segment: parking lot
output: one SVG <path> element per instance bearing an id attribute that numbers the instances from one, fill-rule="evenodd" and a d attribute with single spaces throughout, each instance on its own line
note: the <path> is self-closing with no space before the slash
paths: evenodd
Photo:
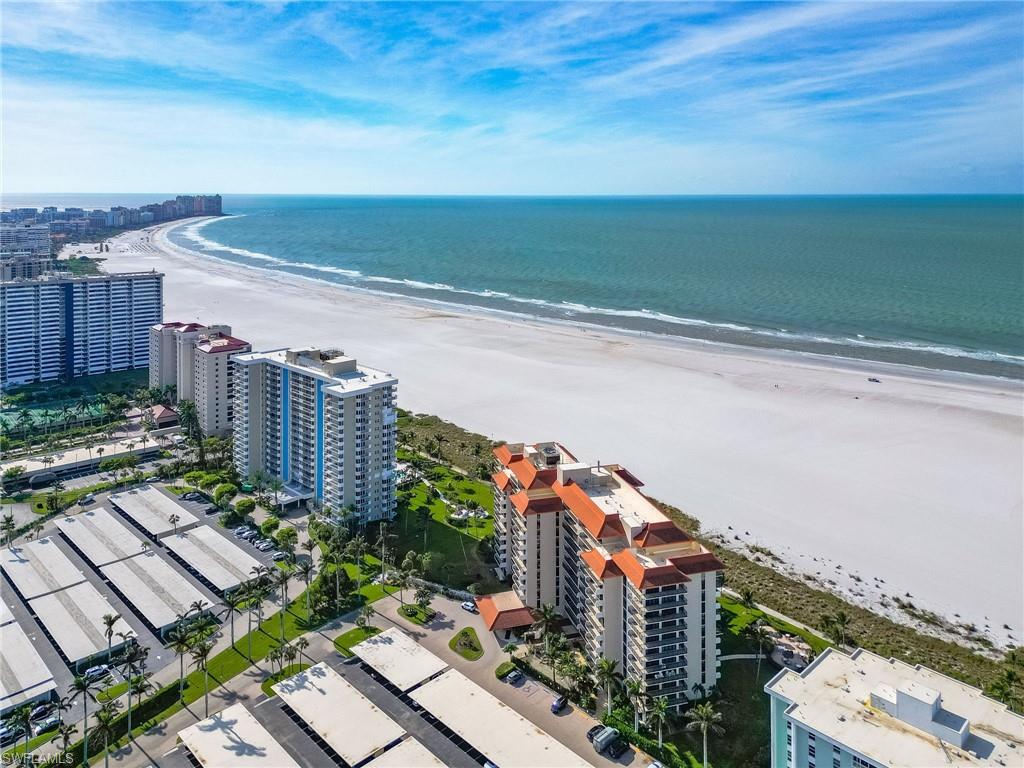
<path id="1" fill-rule="evenodd" d="M 99 591 L 127 624 L 140 645 L 149 648 L 147 672 L 156 673 L 175 660 L 175 656 L 151 630 L 129 603 L 130 595 L 123 595 L 106 581 L 100 570 L 73 548 L 59 533 L 54 520 L 50 520 L 39 537 L 49 536 L 60 550 L 84 576 L 85 580 Z M 55 696 L 66 696 L 75 673 L 62 659 L 61 655 L 44 629 L 31 614 L 30 610 L 3 576 L 3 600 L 13 617 L 22 627 L 53 676 L 56 685 Z M 199 518 L 201 526 L 205 526 L 264 565 L 273 565 L 270 554 L 262 552 L 218 526 L 218 515 L 206 515 L 205 510 L 213 503 L 204 499 L 195 501 L 182 500 L 161 488 L 160 492 L 165 494 L 186 510 Z M 217 595 L 177 562 L 156 542 L 151 541 L 150 552 L 179 572 L 214 606 L 220 601 Z M 99 495 L 86 505 L 73 507 L 67 511 L 67 515 L 73 515 L 103 506 L 109 508 L 108 493 Z M 70 722 L 82 717 L 82 706 L 80 698 L 65 716 Z M 80 666 L 82 671 L 90 664 L 106 663 L 105 654 L 101 654 Z M 121 682 L 122 678 L 117 669 L 112 669 L 110 680 L 101 687 Z M 95 474 L 83 478 L 85 486 L 99 480 Z"/>

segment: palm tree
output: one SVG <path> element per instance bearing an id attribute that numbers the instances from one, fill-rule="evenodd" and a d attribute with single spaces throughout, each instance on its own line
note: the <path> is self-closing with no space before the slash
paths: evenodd
<path id="1" fill-rule="evenodd" d="M 173 534 L 176 535 L 177 531 L 177 526 L 181 519 L 179 515 L 173 512 L 168 518 L 169 523 L 173 526 Z"/>
<path id="2" fill-rule="evenodd" d="M 5 514 L 0 525 L 0 531 L 3 531 L 6 546 L 10 546 L 13 538 L 13 534 L 16 529 L 15 519 L 13 513 Z"/>
<path id="3" fill-rule="evenodd" d="M 357 625 L 361 628 L 365 628 L 375 613 L 373 606 L 368 604 L 361 607 L 356 620 Z"/>
<path id="4" fill-rule="evenodd" d="M 518 647 L 516 644 L 510 642 L 503 645 L 502 651 L 509 655 L 509 661 L 513 662 L 514 655 Z"/>
<path id="5" fill-rule="evenodd" d="M 755 593 L 753 589 L 749 587 L 745 587 L 740 590 L 740 600 L 742 605 L 748 608 L 755 608 L 756 606 Z"/>
<path id="6" fill-rule="evenodd" d="M 204 640 L 200 640 L 193 645 L 191 649 L 191 654 L 194 666 L 204 671 L 204 695 L 205 717 L 209 717 L 208 696 L 208 681 L 209 677 L 208 666 L 209 655 L 213 646 L 211 642 Z"/>
<path id="7" fill-rule="evenodd" d="M 561 625 L 561 621 L 554 606 L 550 604 L 543 604 L 536 610 L 536 619 L 534 627 L 539 633 L 542 640 L 546 644 L 548 637 L 558 631 Z"/>
<path id="8" fill-rule="evenodd" d="M 341 598 L 340 589 L 340 571 L 343 566 L 343 556 L 331 545 L 321 558 L 321 562 L 323 566 L 329 566 L 333 572 L 334 576 L 335 593 L 336 599 L 339 603 Z"/>
<path id="9" fill-rule="evenodd" d="M 280 569 L 275 579 L 276 586 L 280 589 L 281 601 L 281 608 L 279 612 L 280 618 L 280 631 L 281 642 L 284 643 L 285 629 L 285 614 L 287 609 L 288 591 L 288 585 L 292 577 L 292 573 L 288 570 Z"/>
<path id="10" fill-rule="evenodd" d="M 311 560 L 305 560 L 296 565 L 296 570 L 300 578 L 305 584 L 305 607 L 307 619 L 311 616 L 310 609 L 310 586 L 313 574 L 315 570 Z"/>
<path id="11" fill-rule="evenodd" d="M 434 442 L 436 446 L 437 453 L 436 453 L 438 461 L 443 461 L 442 449 L 442 445 L 446 440 L 445 435 L 441 432 L 435 432 L 433 435 Z"/>
<path id="12" fill-rule="evenodd" d="M 31 735 L 31 713 L 33 708 L 33 704 L 25 704 L 15 710 L 11 716 L 11 723 L 21 727 L 24 738 L 24 744 L 23 755 L 27 765 L 29 762 L 29 742 Z"/>
<path id="13" fill-rule="evenodd" d="M 179 700 L 183 700 L 184 666 L 184 656 L 190 652 L 192 645 L 192 639 L 190 633 L 187 628 L 180 619 L 178 623 L 168 634 L 170 648 L 179 658 Z"/>
<path id="14" fill-rule="evenodd" d="M 268 488 L 274 492 L 274 502 L 275 508 L 279 508 L 279 492 L 284 489 L 284 483 L 280 478 L 274 477 L 268 482 Z"/>
<path id="15" fill-rule="evenodd" d="M 243 605 L 247 599 L 244 588 L 238 588 L 229 592 L 225 593 L 222 599 L 223 611 L 220 615 L 229 619 L 230 623 L 230 635 L 232 649 L 235 645 L 235 628 L 234 624 L 235 616 L 241 613 Z"/>
<path id="16" fill-rule="evenodd" d="M 558 660 L 565 652 L 567 648 L 567 644 L 564 637 L 561 633 L 553 633 L 546 639 L 544 650 L 544 658 L 548 665 L 551 672 L 553 682 L 557 685 L 557 674 Z"/>
<path id="17" fill-rule="evenodd" d="M 648 719 L 657 727 L 659 748 L 663 747 L 663 727 L 669 717 L 670 711 L 667 697 L 661 696 L 653 699 L 648 714 Z"/>
<path id="18" fill-rule="evenodd" d="M 62 753 L 67 753 L 72 739 L 78 730 L 76 725 L 67 723 L 63 723 L 58 727 L 57 734 L 57 738 L 61 743 L 61 749 Z"/>
<path id="19" fill-rule="evenodd" d="M 707 737 L 709 732 L 717 736 L 725 732 L 719 724 L 722 718 L 721 713 L 717 712 L 712 702 L 703 702 L 695 705 L 685 713 L 686 719 L 690 720 L 685 727 L 687 731 L 700 731 L 702 735 L 703 749 L 703 768 L 707 768 Z"/>
<path id="20" fill-rule="evenodd" d="M 770 639 L 763 621 L 759 619 L 745 629 L 755 646 L 755 650 L 757 654 L 757 665 L 755 679 L 755 687 L 757 686 L 757 682 L 760 678 L 760 667 L 764 652 L 766 648 L 770 648 Z"/>
<path id="21" fill-rule="evenodd" d="M 102 739 L 104 746 L 104 765 L 109 768 L 109 747 L 111 740 L 116 739 L 117 731 L 114 724 L 117 714 L 118 703 L 115 699 L 103 704 L 95 716 L 95 724 L 92 729 L 93 735 Z M 84 766 L 88 764 L 83 761 Z"/>
<path id="22" fill-rule="evenodd" d="M 122 672 L 128 684 L 127 693 L 128 704 L 127 713 L 127 729 L 130 739 L 131 729 L 132 705 L 132 691 L 135 675 L 144 666 L 150 649 L 134 642 L 125 649 Z"/>
<path id="23" fill-rule="evenodd" d="M 612 705 L 612 698 L 614 690 L 620 686 L 622 682 L 622 675 L 618 668 L 618 662 L 602 656 L 599 659 L 595 674 L 598 684 L 604 688 L 606 697 L 607 707 L 607 712 L 610 716 Z"/>
<path id="24" fill-rule="evenodd" d="M 634 731 L 639 732 L 640 718 L 640 712 L 645 694 L 645 687 L 642 681 L 630 678 L 625 681 L 625 690 L 634 710 Z"/>
<path id="25" fill-rule="evenodd" d="M 88 738 L 89 734 L 88 725 L 88 706 L 89 700 L 96 701 L 95 692 L 98 684 L 85 677 L 75 676 L 68 688 L 69 698 L 72 702 L 81 697 L 83 701 L 83 765 L 88 765 Z"/>
<path id="26" fill-rule="evenodd" d="M 304 651 L 309 647 L 309 640 L 303 636 L 301 636 L 295 640 L 294 646 L 301 659 L 305 657 Z"/>
<path id="27" fill-rule="evenodd" d="M 112 640 L 114 633 L 114 627 L 120 619 L 119 614 L 106 614 L 101 618 L 104 626 L 104 631 L 107 641 L 107 662 L 110 662 L 112 650 Z"/>
<path id="28" fill-rule="evenodd" d="M 832 639 L 840 646 L 846 646 L 847 632 L 851 620 L 848 614 L 842 610 L 838 610 L 833 614 L 824 618 L 824 622 L 827 630 Z"/>

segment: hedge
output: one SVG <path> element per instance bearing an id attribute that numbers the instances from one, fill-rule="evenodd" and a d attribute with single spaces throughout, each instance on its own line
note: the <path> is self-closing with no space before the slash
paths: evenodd
<path id="1" fill-rule="evenodd" d="M 667 743 L 660 748 L 656 739 L 639 733 L 633 729 L 631 725 L 615 715 L 606 713 L 601 719 L 602 723 L 618 730 L 623 738 L 631 744 L 657 759 L 665 768 L 690 768 L 689 763 L 685 761 L 674 751 L 669 748 Z"/>

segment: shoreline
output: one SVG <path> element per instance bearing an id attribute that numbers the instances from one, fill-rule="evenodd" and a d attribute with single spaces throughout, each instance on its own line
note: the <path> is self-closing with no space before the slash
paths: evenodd
<path id="1" fill-rule="evenodd" d="M 562 320 L 525 318 L 403 296 L 393 296 L 274 270 L 262 270 L 185 251 L 165 239 L 167 229 L 197 223 L 191 218 L 112 239 L 105 267 L 112 271 L 154 267 L 165 272 L 167 319 L 226 322 L 257 348 L 312 343 L 349 347 L 354 355 L 400 376 L 402 407 L 436 414 L 494 438 L 514 440 L 558 439 L 589 458 L 622 462 L 648 482 L 647 492 L 703 520 L 705 533 L 721 535 L 733 550 L 766 547 L 788 565 L 776 569 L 803 574 L 846 599 L 911 624 L 891 603 L 895 595 L 958 622 L 973 623 L 997 645 L 1021 641 L 1021 544 L 1021 385 L 1012 379 L 779 350 L 753 349 L 681 337 L 586 327 Z M 243 290 L 248 302 L 224 300 Z M 878 385 L 865 381 L 872 373 L 883 379 Z"/>
<path id="2" fill-rule="evenodd" d="M 836 334 L 755 326 L 662 314 L 656 311 L 619 309 L 517 296 L 501 291 L 458 288 L 448 285 L 374 275 L 312 263 L 296 262 L 207 239 L 199 230 L 221 219 L 244 218 L 247 213 L 217 217 L 196 217 L 170 229 L 186 229 L 186 237 L 196 243 L 170 243 L 165 237 L 165 244 L 232 265 L 321 282 L 333 286 L 471 312 L 492 312 L 499 315 L 543 322 L 555 322 L 607 332 L 709 343 L 748 350 L 805 354 L 828 360 L 894 364 L 922 369 L 975 374 L 1024 381 L 1024 357 L 993 351 L 972 350 L 947 343 L 868 338 L 858 334 Z M 468 301 L 455 297 L 467 295 L 475 298 Z M 236 254 L 241 260 L 223 254 Z M 387 289 L 376 285 L 395 286 Z"/>
<path id="3" fill-rule="evenodd" d="M 867 374 L 905 375 L 920 379 L 947 381 L 962 379 L 980 386 L 990 386 L 1002 390 L 1008 386 L 1024 392 L 1024 368 L 1020 377 L 920 365 L 909 363 L 825 354 L 821 352 L 728 341 L 715 338 L 666 333 L 548 316 L 437 299 L 348 284 L 256 265 L 250 265 L 213 255 L 189 250 L 167 239 L 170 230 L 200 223 L 204 224 L 232 216 L 226 214 L 221 217 L 197 217 L 169 222 L 150 229 L 156 230 L 160 246 L 175 252 L 183 258 L 209 260 L 244 271 L 255 271 L 266 275 L 271 279 L 291 279 L 371 297 L 380 297 L 429 310 L 441 310 L 469 317 L 479 315 L 558 328 L 576 329 L 596 335 L 620 336 L 630 339 L 646 339 L 680 347 L 791 363 L 801 361 L 809 364 Z M 993 363 L 1007 366 L 1011 363 Z"/>

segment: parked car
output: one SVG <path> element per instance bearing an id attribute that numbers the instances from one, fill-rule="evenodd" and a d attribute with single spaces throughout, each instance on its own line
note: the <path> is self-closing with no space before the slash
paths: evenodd
<path id="1" fill-rule="evenodd" d="M 283 552 L 278 550 L 273 553 L 271 558 L 274 562 L 278 562 L 287 559 L 287 554 Z"/>
<path id="2" fill-rule="evenodd" d="M 92 681 L 101 680 L 109 674 L 109 667 L 105 664 L 101 664 L 89 668 L 85 671 L 84 676 L 86 679 Z"/>
<path id="3" fill-rule="evenodd" d="M 567 697 L 563 695 L 559 695 L 554 698 L 550 707 L 552 713 L 556 714 L 562 711 L 567 706 Z"/>
<path id="4" fill-rule="evenodd" d="M 249 530 L 248 526 L 243 525 L 237 527 L 233 530 L 233 534 L 237 537 Z"/>
<path id="5" fill-rule="evenodd" d="M 199 495 L 195 492 L 189 492 L 182 494 L 181 499 L 189 501 L 195 501 L 199 500 Z"/>
<path id="6" fill-rule="evenodd" d="M 32 709 L 29 716 L 30 720 L 38 720 L 48 715 L 53 710 L 53 703 L 45 703 L 39 705 Z"/>
<path id="7" fill-rule="evenodd" d="M 210 516 L 210 515 L 219 514 L 222 510 L 218 507 L 214 505 L 207 507 L 204 511 L 205 515 Z"/>
<path id="8" fill-rule="evenodd" d="M 22 725 L 13 723 L 0 727 L 0 746 L 7 746 L 17 741 L 24 733 L 24 729 Z"/>
<path id="9" fill-rule="evenodd" d="M 605 729 L 604 725 L 599 723 L 590 728 L 587 732 L 586 735 L 587 740 L 592 743 L 595 737 Z"/>
<path id="10" fill-rule="evenodd" d="M 275 547 L 275 542 L 267 541 L 262 544 L 258 545 L 257 549 L 263 552 L 267 552 Z"/>
<path id="11" fill-rule="evenodd" d="M 478 613 L 478 609 L 473 601 L 465 601 L 460 604 L 462 609 L 474 614 Z"/>
<path id="12" fill-rule="evenodd" d="M 33 735 L 37 736 L 41 734 L 55 729 L 60 725 L 61 721 L 60 717 L 56 715 L 52 715 L 34 724 L 32 731 Z"/>
<path id="13" fill-rule="evenodd" d="M 254 529 L 250 529 L 240 534 L 240 538 L 247 540 L 250 540 L 258 537 L 259 534 Z"/>
<path id="14" fill-rule="evenodd" d="M 592 743 L 595 751 L 598 753 L 604 752 L 615 741 L 619 739 L 620 733 L 617 729 L 610 727 L 606 727 L 594 737 Z"/>
<path id="15" fill-rule="evenodd" d="M 629 743 L 625 740 L 621 738 L 618 738 L 607 747 L 606 752 L 611 759 L 617 759 L 623 755 L 629 748 Z"/>
<path id="16" fill-rule="evenodd" d="M 79 499 L 78 504 L 84 507 L 95 502 L 95 496 L 92 494 L 86 494 Z"/>
<path id="17" fill-rule="evenodd" d="M 523 673 L 518 670 L 513 670 L 509 672 L 505 679 L 509 684 L 515 684 L 525 679 Z"/>

